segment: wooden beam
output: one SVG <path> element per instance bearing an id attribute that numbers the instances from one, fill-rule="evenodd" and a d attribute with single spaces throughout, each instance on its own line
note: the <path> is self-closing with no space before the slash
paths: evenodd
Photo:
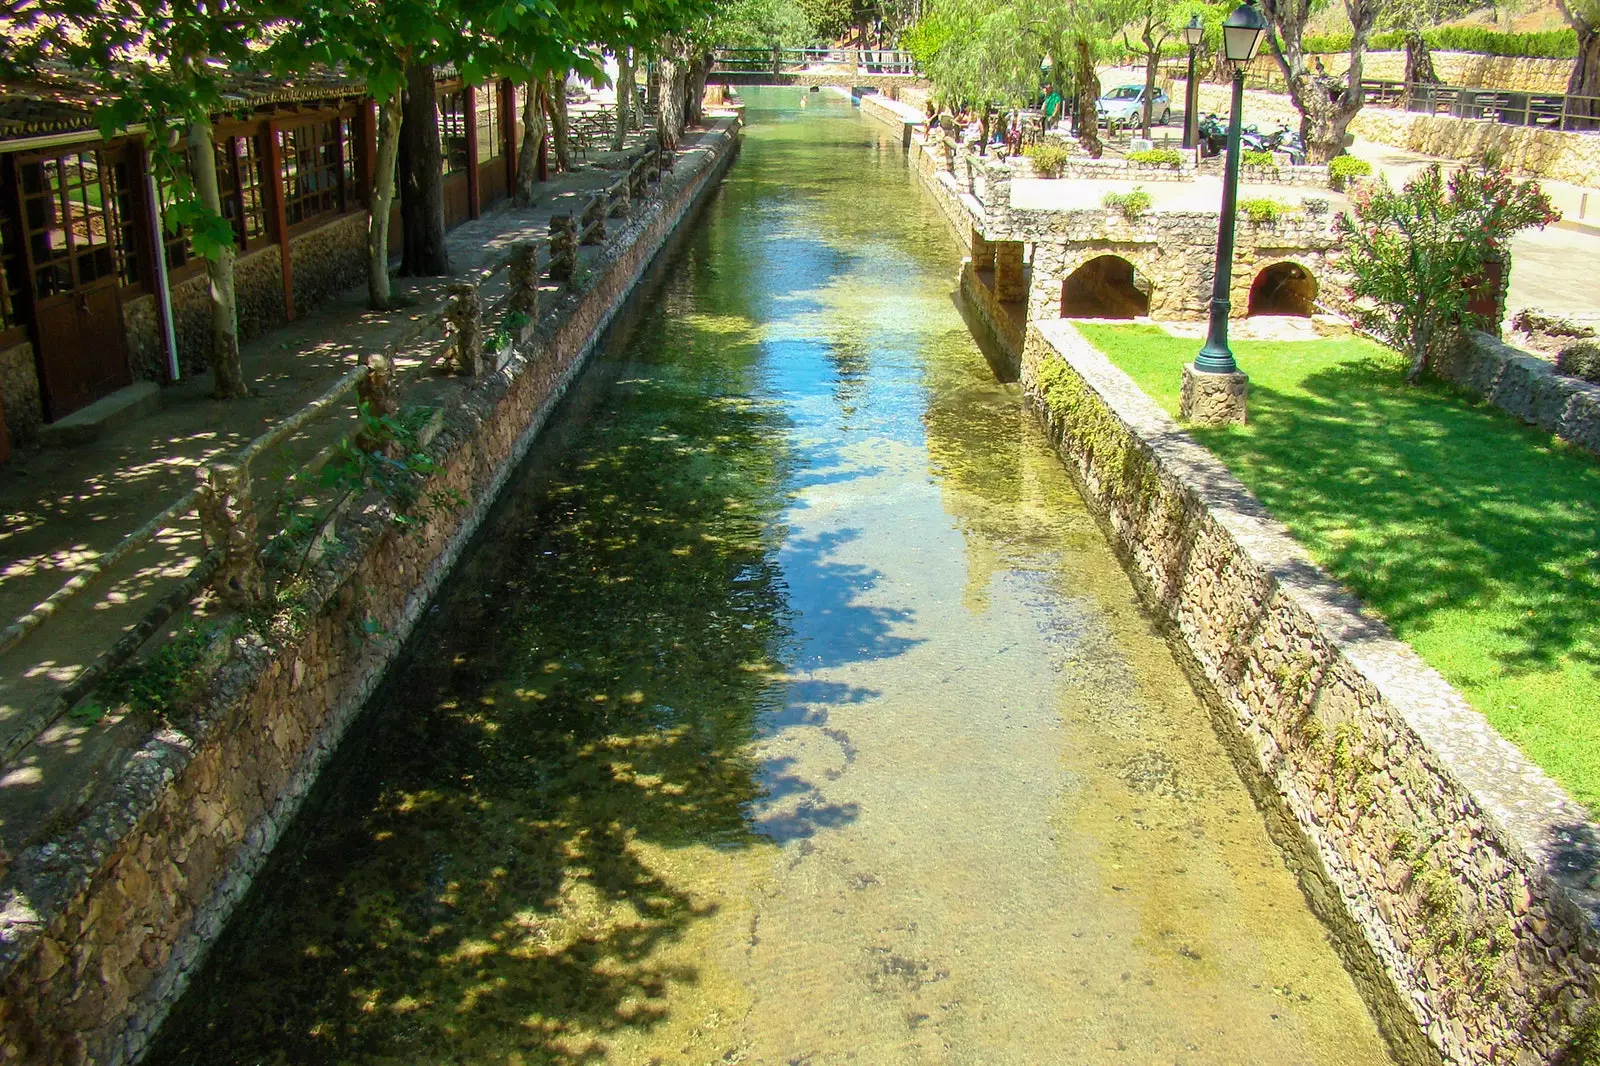
<path id="1" fill-rule="evenodd" d="M 270 176 L 269 229 L 280 246 L 281 273 L 286 320 L 292 321 L 296 318 L 294 307 L 292 258 L 289 239 L 289 228 L 286 217 L 285 172 L 283 156 L 279 142 L 279 129 L 276 123 L 270 123 L 267 128 L 266 145 L 266 168 Z"/>
<path id="2" fill-rule="evenodd" d="M 503 149 L 503 162 L 506 172 L 506 189 L 509 196 L 515 192 L 518 147 L 516 135 L 516 125 L 519 120 L 516 107 L 516 84 L 511 78 L 500 80 Z"/>
<path id="3" fill-rule="evenodd" d="M 469 218 L 476 219 L 481 215 L 481 196 L 478 154 L 478 142 L 476 120 L 476 105 L 477 91 L 475 87 L 468 86 L 463 89 L 463 117 L 465 124 L 465 132 L 467 159 L 467 182 Z"/>

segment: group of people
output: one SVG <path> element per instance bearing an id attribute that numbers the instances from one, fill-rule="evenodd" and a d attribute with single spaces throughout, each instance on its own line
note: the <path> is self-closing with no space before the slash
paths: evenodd
<path id="1" fill-rule="evenodd" d="M 958 111 L 941 113 L 930 97 L 925 106 L 924 134 L 942 131 L 954 137 L 958 143 L 975 143 L 985 136 L 982 116 L 969 105 L 963 104 Z M 990 113 L 994 118 L 987 132 L 989 149 L 1003 150 L 1007 156 L 1021 155 L 1028 113 L 1017 107 L 1008 111 Z M 1035 130 L 1051 130 L 1065 121 L 1065 101 L 1054 85 L 1046 85 L 1042 103 L 1034 111 L 1042 121 L 1042 126 L 1035 120 Z"/>
<path id="2" fill-rule="evenodd" d="M 942 130 L 952 135 L 958 143 L 976 143 L 985 136 L 982 116 L 965 104 L 954 114 L 941 114 L 930 98 L 925 107 L 924 134 Z M 987 132 L 989 149 L 1003 150 L 1007 156 L 1020 155 L 1022 150 L 1024 123 L 1023 112 L 1019 109 L 1013 109 L 1008 112 L 991 113 L 994 119 Z"/>

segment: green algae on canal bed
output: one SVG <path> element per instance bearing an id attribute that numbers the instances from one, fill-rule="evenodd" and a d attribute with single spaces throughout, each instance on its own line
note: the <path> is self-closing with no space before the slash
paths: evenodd
<path id="1" fill-rule="evenodd" d="M 151 1063 L 1309 1063 L 1385 1063 L 1387 1051 L 1195 698 L 1015 391 L 996 383 L 949 297 L 958 250 L 893 143 L 835 96 L 751 90 L 744 155 L 627 335 L 596 364 L 517 479 L 163 1032 Z"/>

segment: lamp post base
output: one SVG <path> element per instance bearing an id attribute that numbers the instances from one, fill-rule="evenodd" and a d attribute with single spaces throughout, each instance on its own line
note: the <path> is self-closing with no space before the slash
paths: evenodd
<path id="1" fill-rule="evenodd" d="M 1183 366 L 1180 406 L 1180 415 L 1183 420 L 1197 425 L 1212 426 L 1247 423 L 1246 415 L 1249 379 L 1243 372 L 1213 373 L 1197 370 L 1191 362 Z"/>

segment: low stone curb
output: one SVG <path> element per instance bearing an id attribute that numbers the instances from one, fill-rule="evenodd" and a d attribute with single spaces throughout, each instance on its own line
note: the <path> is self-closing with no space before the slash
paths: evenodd
<path id="1" fill-rule="evenodd" d="M 381 501 L 368 500 L 348 538 L 350 546 L 314 575 L 306 629 L 290 642 L 236 641 L 233 656 L 212 680 L 191 724 L 152 732 L 102 800 L 56 839 L 23 851 L 0 878 L 0 1063 L 136 1063 L 327 762 L 548 417 L 661 248 L 700 202 L 736 153 L 739 121 L 729 117 L 680 150 L 675 171 L 663 179 L 661 195 L 615 231 L 585 283 L 546 311 L 540 332 L 449 411 L 428 450 L 439 469 L 420 493 L 454 492 L 470 502 L 461 510 L 434 516 L 407 536 L 397 535 Z M 385 638 L 367 639 L 371 622 Z"/>
<path id="2" fill-rule="evenodd" d="M 1162 619 L 1243 755 L 1240 761 L 1303 876 L 1308 894 L 1330 926 L 1392 1045 L 1406 1061 L 1521 1065 L 1565 1062 L 1577 1029 L 1600 1019 L 1600 827 L 1412 651 L 1325 574 L 1249 491 L 1067 322 L 1035 322 L 1029 326 L 1022 367 L 1023 385 L 1152 610 Z"/>

